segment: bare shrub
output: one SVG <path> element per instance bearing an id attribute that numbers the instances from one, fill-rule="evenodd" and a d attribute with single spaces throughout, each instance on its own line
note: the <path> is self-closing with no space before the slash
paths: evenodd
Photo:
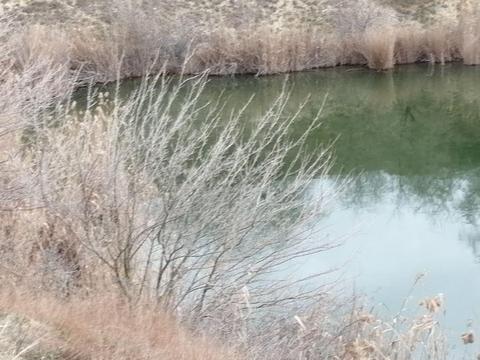
<path id="1" fill-rule="evenodd" d="M 24 144 L 22 134 L 36 117 L 51 106 L 70 96 L 76 84 L 76 77 L 68 71 L 68 59 L 63 52 L 64 48 L 62 42 L 56 47 L 54 37 L 43 37 L 46 33 L 53 34 L 42 27 L 29 28 L 15 22 L 13 18 L 2 16 L 0 20 L 0 32 L 2 57 L 0 63 L 1 78 L 0 83 L 0 170 L 1 174 L 0 201 L 0 232 L 2 239 L 0 246 L 0 267 L 5 274 L 4 281 L 16 282 L 23 276 L 30 275 L 35 272 L 29 265 L 29 249 L 36 241 L 38 234 L 30 225 L 32 212 L 36 205 L 24 202 L 29 198 L 28 192 L 35 183 L 33 169 L 27 170 L 25 159 L 21 154 Z M 18 232 L 23 226 L 24 233 L 21 237 Z M 13 259 L 11 254 L 21 254 Z"/>
<path id="2" fill-rule="evenodd" d="M 24 124 L 24 120 L 34 117 L 34 113 L 46 108 L 61 97 L 69 97 L 76 83 L 75 76 L 71 76 L 68 67 L 68 55 L 65 49 L 65 43 L 63 38 L 56 39 L 51 31 L 41 27 L 29 27 L 22 26 L 9 17 L 0 17 L 0 38 L 2 42 L 1 46 L 0 71 L 1 78 L 0 85 L 0 137 Z"/>
<path id="3" fill-rule="evenodd" d="M 101 98 L 95 107 L 82 114 L 73 110 L 71 105 L 58 107 L 55 114 L 37 118 L 30 129 L 32 142 L 22 155 L 25 175 L 16 177 L 35 180 L 22 183 L 25 207 L 43 207 L 47 229 L 55 229 L 53 245 L 39 247 L 52 249 L 56 253 L 59 246 L 76 249 L 75 259 L 83 257 L 83 263 L 74 266 L 86 273 L 84 280 L 101 268 L 129 299 L 138 299 L 146 295 L 170 309 L 189 309 L 195 313 L 202 313 L 204 309 L 229 304 L 241 289 L 247 286 L 259 305 L 275 301 L 273 279 L 267 290 L 260 280 L 290 259 L 328 249 L 332 244 L 319 243 L 307 247 L 304 241 L 308 235 L 308 223 L 322 208 L 321 202 L 305 203 L 303 196 L 312 179 L 328 170 L 329 154 L 310 156 L 303 151 L 309 131 L 295 141 L 288 138 L 290 126 L 296 117 L 284 119 L 282 113 L 286 99 L 280 99 L 259 119 L 244 119 L 241 112 L 224 119 L 215 107 L 204 109 L 199 99 L 205 81 L 202 76 L 179 85 L 157 83 L 163 79 L 144 84 L 132 99 L 124 101 L 117 97 L 108 102 Z M 72 260 L 65 250 L 60 252 L 64 262 Z M 252 128 L 244 129 L 246 121 L 252 121 Z M 56 121 L 56 126 L 51 126 L 51 115 Z"/>
<path id="4" fill-rule="evenodd" d="M 42 39 L 38 32 L 18 25 L 10 18 L 0 17 L 1 56 L 0 61 L 0 136 L 2 140 L 0 144 L 0 154 L 6 156 L 5 149 L 14 147 L 18 133 L 14 131 L 21 129 L 41 111 L 46 109 L 54 103 L 65 97 L 69 97 L 77 82 L 75 77 L 68 71 L 68 60 L 60 50 L 61 55 L 49 52 L 48 39 Z M 0 166 L 5 158 L 1 157 Z"/>

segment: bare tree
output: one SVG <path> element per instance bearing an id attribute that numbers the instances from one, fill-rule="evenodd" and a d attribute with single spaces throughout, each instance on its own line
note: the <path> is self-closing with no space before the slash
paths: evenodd
<path id="1" fill-rule="evenodd" d="M 313 179 L 325 173 L 331 164 L 328 150 L 306 153 L 306 139 L 319 124 L 318 118 L 313 120 L 307 132 L 296 138 L 291 138 L 290 129 L 297 116 L 282 116 L 288 97 L 285 91 L 266 113 L 256 119 L 246 119 L 242 109 L 228 114 L 219 104 L 205 104 L 201 96 L 206 80 L 202 76 L 175 82 L 163 78 L 147 79 L 127 101 L 117 95 L 110 101 L 102 94 L 89 100 L 90 107 L 82 115 L 71 103 L 60 106 L 53 113 L 40 114 L 32 126 L 31 162 L 30 173 L 36 175 L 29 201 L 45 209 L 47 228 L 56 230 L 52 237 L 60 238 L 63 247 L 76 249 L 75 257 L 70 249 L 68 261 L 83 261 L 79 268 L 85 282 L 95 265 L 105 270 L 129 299 L 139 299 L 146 296 L 171 309 L 190 309 L 200 313 L 221 298 L 231 300 L 246 288 L 254 296 L 251 304 L 261 306 L 283 300 L 275 297 L 276 290 L 286 285 L 270 276 L 267 286 L 265 280 L 287 262 L 332 247 L 330 243 L 305 243 L 311 232 L 311 222 L 319 213 L 328 197 L 307 200 L 306 193 Z"/>

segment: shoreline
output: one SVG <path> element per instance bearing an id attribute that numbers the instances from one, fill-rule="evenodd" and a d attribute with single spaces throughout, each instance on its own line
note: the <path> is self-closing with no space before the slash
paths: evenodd
<path id="1" fill-rule="evenodd" d="M 480 65 L 480 6 L 472 6 L 460 9 L 455 14 L 440 7 L 434 8 L 431 20 L 408 19 L 394 8 L 370 0 L 352 1 L 351 8 L 336 8 L 326 7 L 322 18 L 313 24 L 311 18 L 300 17 L 303 10 L 288 8 L 289 13 L 298 12 L 298 19 L 291 19 L 283 13 L 273 13 L 251 20 L 245 15 L 263 11 L 261 6 L 250 8 L 236 18 L 232 18 L 231 9 L 223 14 L 221 10 L 181 8 L 165 10 L 147 5 L 119 1 L 107 9 L 100 2 L 97 8 L 79 7 L 78 21 L 88 18 L 88 25 L 79 26 L 74 20 L 76 6 L 68 5 L 72 14 L 56 21 L 38 10 L 16 28 L 13 38 L 17 50 L 12 59 L 20 70 L 26 63 L 46 59 L 70 72 L 76 72 L 83 82 L 107 83 L 121 79 L 131 79 L 157 73 L 194 75 L 204 73 L 214 76 L 249 75 L 262 76 L 345 66 L 365 67 L 379 71 L 391 69 L 398 65 L 421 63 L 443 64 L 451 62 L 462 62 L 466 65 Z M 314 11 L 322 10 L 321 4 Z"/>

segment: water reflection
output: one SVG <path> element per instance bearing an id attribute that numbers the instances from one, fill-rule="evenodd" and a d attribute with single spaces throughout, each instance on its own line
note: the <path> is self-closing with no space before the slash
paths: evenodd
<path id="1" fill-rule="evenodd" d="M 387 199 L 398 209 L 411 205 L 414 210 L 430 216 L 433 221 L 446 217 L 472 225 L 477 225 L 480 213 L 480 169 L 459 173 L 440 173 L 436 176 L 424 175 L 403 176 L 399 175 L 393 176 L 385 172 L 376 171 L 364 173 L 355 177 L 351 184 L 347 189 L 342 199 L 345 206 L 360 209 L 369 207 Z"/>
<path id="2" fill-rule="evenodd" d="M 291 136 L 300 136 L 319 109 L 327 93 L 328 100 L 323 112 L 323 126 L 317 130 L 310 140 L 313 145 L 335 141 L 336 164 L 334 172 L 341 175 L 353 174 L 359 175 L 345 197 L 345 202 L 353 206 L 363 207 L 376 202 L 382 197 L 388 196 L 400 207 L 407 201 L 415 203 L 418 210 L 427 212 L 432 215 L 442 213 L 460 217 L 471 224 L 477 224 L 480 205 L 480 118 L 480 68 L 450 65 L 446 67 L 429 68 L 425 66 L 406 66 L 389 73 L 375 73 L 360 69 L 338 69 L 290 75 L 286 84 L 291 90 L 291 99 L 287 108 L 292 114 L 308 96 L 309 102 L 300 115 Z M 286 77 L 213 79 L 206 90 L 205 98 L 215 98 L 224 90 L 230 108 L 238 108 L 248 100 L 252 93 L 256 94 L 246 117 L 252 119 L 268 109 L 269 104 L 280 92 Z"/>
<path id="3" fill-rule="evenodd" d="M 320 108 L 326 93 L 329 98 L 322 114 L 323 124 L 309 140 L 313 149 L 317 144 L 335 142 L 336 164 L 333 171 L 336 176 L 353 176 L 353 180 L 331 209 L 330 215 L 320 223 L 323 235 L 339 238 L 351 234 L 344 246 L 302 264 L 303 272 L 315 272 L 347 263 L 344 276 L 386 308 L 396 313 L 409 292 L 415 277 L 420 273 L 428 274 L 413 295 L 418 298 L 444 293 L 447 301 L 446 327 L 450 329 L 453 345 L 471 319 L 480 324 L 477 306 L 480 301 L 480 287 L 474 285 L 480 271 L 480 68 L 450 65 L 446 67 L 411 66 L 401 67 L 390 73 L 376 73 L 359 69 L 338 69 L 291 75 L 286 83 L 292 90 L 288 111 L 293 113 L 304 99 L 310 95 L 310 101 L 298 118 L 292 136 L 301 135 Z M 238 107 L 248 99 L 253 91 L 257 94 L 248 110 L 248 118 L 253 121 L 279 93 L 285 77 L 270 77 L 261 79 L 241 78 L 227 80 L 214 78 L 207 89 L 207 97 L 215 97 L 224 89 L 231 107 Z M 332 185 L 330 179 L 320 179 L 312 191 Z M 418 302 L 410 304 L 413 310 Z"/>
<path id="4" fill-rule="evenodd" d="M 245 119 L 255 126 L 255 118 L 266 112 L 285 86 L 292 93 L 285 112 L 292 114 L 308 99 L 292 130 L 292 137 L 301 136 L 328 97 L 322 113 L 323 124 L 309 139 L 312 151 L 319 144 L 335 143 L 336 164 L 333 170 L 336 175 L 343 176 L 353 175 L 355 179 L 342 198 L 343 205 L 359 210 L 366 209 L 386 200 L 397 210 L 408 207 L 428 216 L 433 224 L 447 217 L 459 222 L 475 226 L 479 223 L 480 206 L 480 68 L 451 64 L 444 67 L 433 67 L 416 65 L 399 67 L 391 72 L 379 73 L 357 68 L 340 68 L 295 74 L 289 76 L 217 78 L 211 78 L 203 96 L 203 101 L 215 103 L 221 96 L 226 103 L 225 110 L 228 115 L 234 108 L 239 109 L 255 95 L 245 114 Z M 122 89 L 126 94 L 138 85 L 138 81 L 124 84 Z"/>
<path id="5" fill-rule="evenodd" d="M 480 229 L 476 228 L 478 229 L 470 229 L 470 231 L 461 232 L 459 236 L 460 240 L 466 244 L 471 248 L 475 258 L 475 261 L 480 264 Z"/>

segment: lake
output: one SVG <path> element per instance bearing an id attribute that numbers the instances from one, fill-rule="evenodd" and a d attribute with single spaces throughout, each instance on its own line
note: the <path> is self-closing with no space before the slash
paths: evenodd
<path id="1" fill-rule="evenodd" d="M 340 196 L 330 203 L 325 216 L 318 220 L 318 236 L 311 241 L 330 241 L 343 243 L 337 248 L 301 261 L 294 271 L 304 276 L 330 269 L 338 269 L 333 276 L 343 278 L 343 286 L 368 295 L 378 312 L 395 314 L 402 310 L 408 313 L 419 313 L 419 301 L 442 293 L 445 300 L 445 313 L 442 317 L 456 354 L 467 355 L 475 349 L 466 349 L 461 343 L 459 334 L 480 323 L 480 245 L 480 68 L 451 64 L 444 66 L 412 65 L 398 67 L 390 72 L 375 72 L 360 68 L 340 68 L 258 78 L 249 76 L 211 78 L 203 94 L 205 101 L 216 101 L 220 96 L 226 104 L 226 111 L 243 106 L 254 94 L 245 116 L 252 121 L 266 111 L 285 87 L 290 93 L 285 115 L 292 114 L 305 102 L 293 129 L 292 137 L 302 134 L 324 104 L 321 116 L 323 124 L 309 139 L 313 150 L 317 144 L 333 144 L 335 163 L 329 178 L 318 178 L 311 190 L 311 196 L 335 187 L 339 179 L 349 179 Z M 125 83 L 125 92 L 136 86 L 134 81 Z"/>

